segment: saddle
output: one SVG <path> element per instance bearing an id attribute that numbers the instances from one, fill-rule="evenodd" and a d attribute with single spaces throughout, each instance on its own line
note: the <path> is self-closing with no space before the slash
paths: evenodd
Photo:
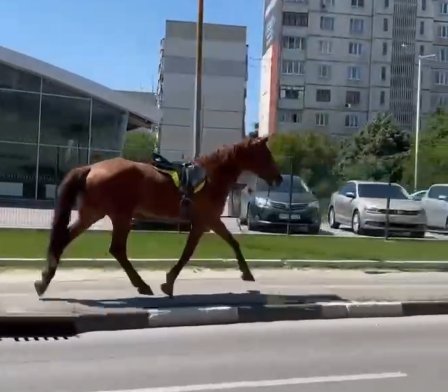
<path id="1" fill-rule="evenodd" d="M 154 152 L 153 154 L 152 161 L 153 166 L 159 171 L 170 176 L 173 180 L 174 183 L 181 193 L 181 207 L 190 207 L 192 202 L 193 195 L 201 190 L 205 184 L 206 180 L 206 172 L 204 168 L 190 161 L 184 162 L 180 162 L 170 161 L 159 154 Z"/>

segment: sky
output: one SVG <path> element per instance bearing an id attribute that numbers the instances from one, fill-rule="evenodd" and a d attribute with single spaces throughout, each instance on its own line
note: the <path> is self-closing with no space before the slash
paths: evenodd
<path id="1" fill-rule="evenodd" d="M 193 21 L 197 19 L 197 0 L 0 0 L 1 19 L 0 28 L 0 45 L 21 52 L 78 74 L 114 89 L 149 91 L 157 85 L 160 39 L 164 37 L 166 19 Z M 249 77 L 246 122 L 249 132 L 258 118 L 258 100 L 262 35 L 263 0 L 205 0 L 204 22 L 247 26 L 248 30 L 249 58 Z"/>

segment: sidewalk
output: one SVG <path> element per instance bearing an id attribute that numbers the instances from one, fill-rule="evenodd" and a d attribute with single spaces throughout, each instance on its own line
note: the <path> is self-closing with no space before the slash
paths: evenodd
<path id="1" fill-rule="evenodd" d="M 240 281 L 238 271 L 184 271 L 175 288 L 175 297 L 171 299 L 165 297 L 160 290 L 160 285 L 164 280 L 165 272 L 143 272 L 142 276 L 153 289 L 156 295 L 152 297 L 140 296 L 121 271 L 60 270 L 43 299 L 39 300 L 33 288 L 33 281 L 40 276 L 37 271 L 21 271 L 0 274 L 0 311 L 7 312 L 73 311 L 80 312 L 104 309 L 136 309 L 190 306 L 224 306 L 264 304 L 293 304 L 341 300 L 356 301 L 411 301 L 448 300 L 448 275 L 444 273 L 398 273 L 370 274 L 359 271 L 327 271 L 257 270 L 253 272 L 258 282 L 253 283 Z"/>

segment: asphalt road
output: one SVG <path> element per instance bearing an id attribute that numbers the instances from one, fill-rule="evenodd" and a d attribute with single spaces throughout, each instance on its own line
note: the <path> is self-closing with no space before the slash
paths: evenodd
<path id="1" fill-rule="evenodd" d="M 39 275 L 39 271 L 7 273 L 0 273 L 0 312 L 61 312 L 86 311 L 103 308 L 126 309 L 182 306 L 249 305 L 256 303 L 270 304 L 327 301 L 329 296 L 336 296 L 343 300 L 352 300 L 365 301 L 448 300 L 448 273 L 401 273 L 369 274 L 361 271 L 313 270 L 307 271 L 285 270 L 255 270 L 256 283 L 244 282 L 239 279 L 239 271 L 202 271 L 184 270 L 176 286 L 174 299 L 167 298 L 160 291 L 160 284 L 164 281 L 165 271 L 141 271 L 142 275 L 155 291 L 156 297 L 141 297 L 130 284 L 122 271 L 80 270 L 60 270 L 42 301 L 39 300 L 34 290 L 33 282 Z"/>
<path id="2" fill-rule="evenodd" d="M 376 392 L 380 390 L 399 392 L 444 392 L 448 383 L 447 365 L 448 361 L 448 316 L 391 319 L 360 319 L 290 322 L 205 327 L 173 328 L 151 330 L 86 334 L 66 341 L 0 342 L 1 392 L 87 392 L 102 391 L 177 392 L 229 390 L 244 392 L 248 390 L 276 392 Z"/>

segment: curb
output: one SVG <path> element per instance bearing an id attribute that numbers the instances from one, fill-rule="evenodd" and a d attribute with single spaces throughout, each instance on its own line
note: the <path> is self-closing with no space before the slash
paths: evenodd
<path id="1" fill-rule="evenodd" d="M 326 319 L 387 317 L 405 317 L 423 315 L 448 315 L 448 301 L 409 301 L 407 302 L 337 302 L 294 305 L 264 305 L 231 307 L 227 306 L 205 307 L 192 307 L 110 312 L 65 316 L 55 316 L 23 315 L 15 314 L 0 316 L 0 338 L 15 337 L 69 337 L 88 332 L 187 326 L 214 325 L 263 322 Z"/>

